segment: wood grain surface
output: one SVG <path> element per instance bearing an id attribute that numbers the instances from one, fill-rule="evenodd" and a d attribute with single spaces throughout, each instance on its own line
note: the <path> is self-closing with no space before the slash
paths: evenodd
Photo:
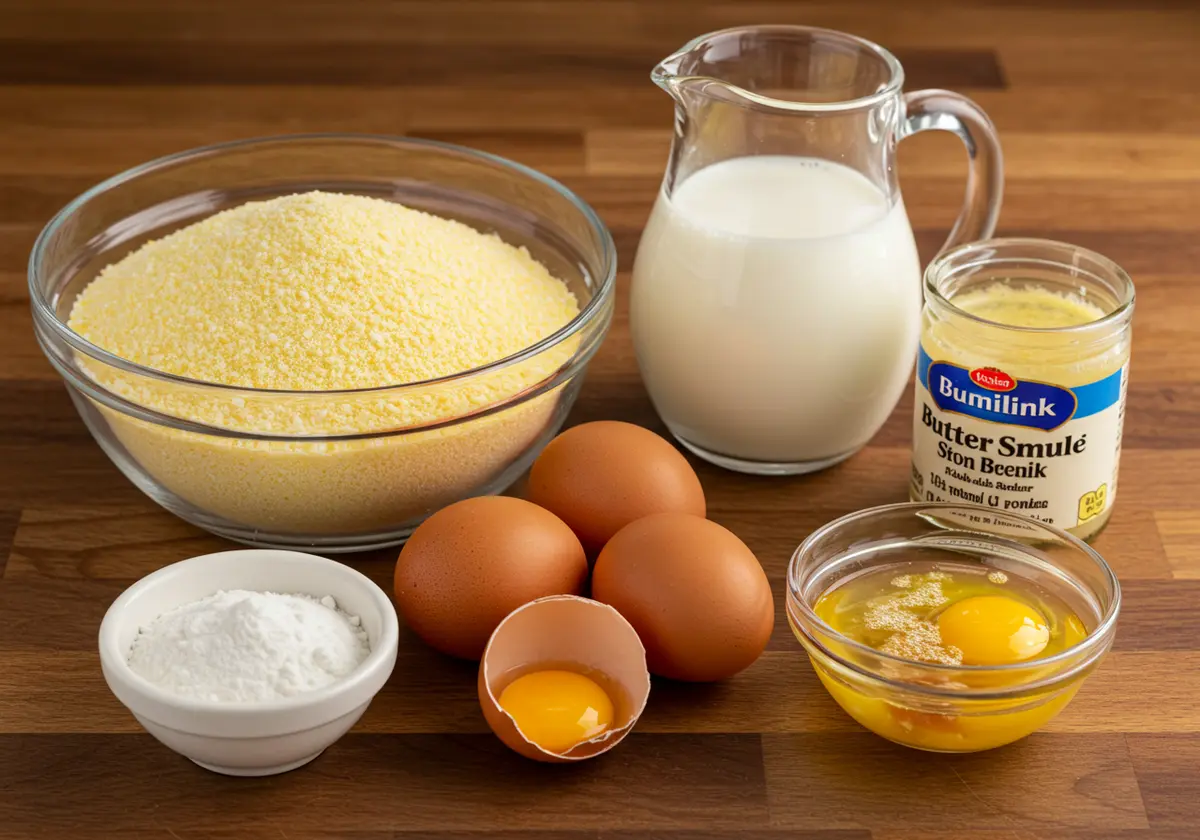
<path id="1" fill-rule="evenodd" d="M 1143 839 L 1200 837 L 1200 251 L 1200 11 L 1193 2 L 987 2 L 594 0 L 391 2 L 380 0 L 12 0 L 0 3 L 0 838 L 381 838 L 389 837 L 656 840 L 911 840 Z M 672 104 L 647 78 L 652 64 L 696 34 L 732 24 L 803 22 L 852 31 L 893 48 L 908 69 L 908 88 L 951 87 L 974 97 L 995 118 L 1005 148 L 1008 175 L 1000 232 L 1060 238 L 1097 248 L 1134 275 L 1139 298 L 1120 497 L 1110 526 L 1097 543 L 1124 581 L 1125 604 L 1114 650 L 1067 711 L 1044 731 L 998 752 L 959 757 L 927 755 L 891 745 L 857 727 L 826 696 L 783 622 L 782 577 L 789 553 L 813 527 L 850 510 L 906 498 L 911 396 L 864 452 L 838 468 L 805 479 L 750 479 L 698 464 L 714 518 L 739 534 L 760 557 L 780 597 L 779 626 L 761 662 L 727 684 L 700 687 L 657 683 L 637 732 L 609 756 L 574 767 L 539 766 L 512 755 L 489 733 L 476 704 L 473 668 L 436 656 L 405 634 L 395 675 L 353 732 L 300 772 L 263 780 L 232 780 L 201 770 L 148 737 L 105 687 L 96 652 L 97 624 L 116 594 L 142 575 L 182 558 L 231 546 L 164 513 L 125 480 L 89 436 L 32 336 L 24 264 L 37 231 L 60 206 L 98 180 L 153 157 L 205 143 L 273 133 L 343 131 L 407 134 L 459 142 L 511 157 L 562 180 L 592 204 L 613 230 L 621 252 L 620 311 L 570 421 L 618 417 L 662 429 L 638 378 L 625 316 L 629 266 L 661 176 L 671 130 Z M 902 189 L 926 260 L 958 212 L 966 161 L 955 138 L 923 134 L 900 147 Z M 346 559 L 383 585 L 390 580 L 394 551 Z"/>

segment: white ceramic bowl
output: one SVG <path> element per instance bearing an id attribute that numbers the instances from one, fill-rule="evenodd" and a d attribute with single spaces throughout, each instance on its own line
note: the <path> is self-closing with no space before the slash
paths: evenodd
<path id="1" fill-rule="evenodd" d="M 122 593 L 107 611 L 99 630 L 99 649 L 103 673 L 111 690 L 152 736 L 204 768 L 229 775 L 260 776 L 285 772 L 308 763 L 350 729 L 388 679 L 396 661 L 399 633 L 396 613 L 387 595 L 364 575 L 345 565 L 317 556 L 284 550 L 252 549 L 209 554 L 175 563 L 147 576 Z M 271 703 L 218 703 L 181 697 L 161 689 L 130 670 L 126 659 L 138 630 L 168 610 L 221 591 L 235 589 L 332 596 L 344 611 L 360 617 L 372 649 L 367 659 L 344 680 L 310 693 Z"/>

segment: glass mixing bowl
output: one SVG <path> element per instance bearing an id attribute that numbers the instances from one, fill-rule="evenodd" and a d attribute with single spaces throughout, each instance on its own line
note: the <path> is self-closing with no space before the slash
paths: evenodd
<path id="1" fill-rule="evenodd" d="M 787 615 L 793 632 L 807 652 L 817 675 L 836 702 L 855 720 L 882 737 L 910 747 L 937 752 L 972 752 L 1002 746 L 1036 731 L 1061 712 L 1112 645 L 1120 603 L 1119 581 L 1098 552 L 1072 535 L 1029 518 L 961 504 L 906 503 L 868 509 L 835 520 L 812 534 L 795 552 L 788 567 Z M 817 616 L 813 608 L 819 598 L 846 578 L 877 567 L 916 559 L 959 563 L 976 561 L 1011 575 L 1026 575 L 1064 599 L 1082 620 L 1088 632 L 1081 642 L 1055 655 L 1001 666 L 956 666 L 913 662 L 880 652 L 840 634 Z M 989 521 L 986 533 L 972 524 Z"/>
<path id="2" fill-rule="evenodd" d="M 35 331 L 44 352 L 63 378 L 87 427 L 118 468 L 145 493 L 172 513 L 213 533 L 252 545 L 350 552 L 400 543 L 430 512 L 462 498 L 500 492 L 518 478 L 561 426 L 580 389 L 584 369 L 606 335 L 613 314 L 616 255 L 612 237 L 594 211 L 562 185 L 524 166 L 466 148 L 415 139 L 343 135 L 316 135 L 257 139 L 203 148 L 160 159 L 111 178 L 72 201 L 43 230 L 32 251 L 28 273 Z M 246 389 L 187 379 L 123 360 L 89 342 L 66 326 L 74 300 L 99 271 L 146 242 L 234 205 L 312 190 L 343 192 L 388 199 L 497 234 L 511 245 L 525 247 L 574 293 L 582 310 L 570 323 L 531 347 L 481 367 L 428 381 L 359 390 L 307 392 Z M 271 431 L 213 421 L 233 405 L 239 417 L 269 417 Z M 403 427 L 385 421 L 390 405 L 424 419 Z M 346 417 L 376 417 L 366 425 Z M 302 416 L 294 435 L 288 422 Z"/>

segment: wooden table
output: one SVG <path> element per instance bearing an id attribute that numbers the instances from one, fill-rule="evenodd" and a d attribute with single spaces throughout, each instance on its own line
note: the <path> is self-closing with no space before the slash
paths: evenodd
<path id="1" fill-rule="evenodd" d="M 1200 832 L 1200 285 L 1200 16 L 1193 4 L 951 2 L 649 2 L 645 0 L 459 2 L 10 0 L 0 14 L 0 837 L 383 838 L 399 831 L 440 838 L 643 838 L 906 840 L 945 838 L 1196 838 Z M 89 185 L 138 162 L 197 145 L 253 135 L 328 130 L 420 135 L 485 148 L 536 167 L 579 191 L 611 225 L 621 250 L 621 309 L 571 419 L 625 418 L 660 429 L 637 375 L 624 309 L 629 265 L 662 172 L 671 126 L 671 103 L 646 77 L 655 61 L 700 32 L 744 22 L 804 22 L 854 31 L 893 48 L 909 70 L 909 90 L 932 85 L 965 91 L 988 109 L 1002 134 L 1008 175 L 1001 233 L 1055 237 L 1096 248 L 1126 266 L 1138 284 L 1138 312 L 1120 497 L 1111 526 L 1097 543 L 1121 576 L 1126 600 L 1114 650 L 1071 707 L 1043 732 L 1001 751 L 962 757 L 927 755 L 895 747 L 856 727 L 823 692 L 782 620 L 762 660 L 726 685 L 699 687 L 657 684 L 637 732 L 606 758 L 569 768 L 535 765 L 510 754 L 488 733 L 476 703 L 473 668 L 442 659 L 406 635 L 394 677 L 353 732 L 305 770 L 267 780 L 233 780 L 205 772 L 153 741 L 105 688 L 95 649 L 96 628 L 108 604 L 129 583 L 171 561 L 229 546 L 159 510 L 122 477 L 89 436 L 31 335 L 24 269 L 35 234 L 58 208 Z M 837 514 L 905 498 L 910 438 L 910 397 L 865 452 L 838 468 L 805 479 L 751 479 L 699 466 L 713 515 L 752 546 L 781 594 L 785 560 L 808 531 Z M 965 160 L 953 137 L 924 135 L 902 144 L 903 189 L 926 259 L 935 251 L 959 206 Z M 390 580 L 394 551 L 348 560 L 383 584 Z"/>

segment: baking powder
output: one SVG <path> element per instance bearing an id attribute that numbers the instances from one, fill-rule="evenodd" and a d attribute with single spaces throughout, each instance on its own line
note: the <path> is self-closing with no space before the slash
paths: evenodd
<path id="1" fill-rule="evenodd" d="M 370 644 L 358 618 L 341 611 L 332 597 L 316 598 L 309 596 L 237 590 L 220 592 L 169 611 L 141 629 L 132 646 L 128 662 L 134 672 L 167 691 L 188 698 L 220 702 L 270 702 L 316 690 L 338 681 L 357 668 L 370 652 Z"/>

